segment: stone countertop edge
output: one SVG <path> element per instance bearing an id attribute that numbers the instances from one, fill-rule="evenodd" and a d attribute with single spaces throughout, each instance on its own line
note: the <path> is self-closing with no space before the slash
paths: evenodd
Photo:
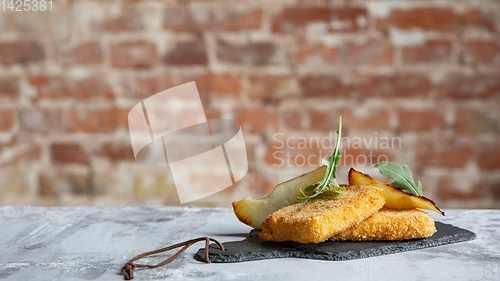
<path id="1" fill-rule="evenodd" d="M 223 242 L 240 241 L 247 238 L 251 228 L 238 221 L 231 208 L 161 207 L 46 207 L 0 206 L 0 250 L 0 280 L 123 280 L 120 270 L 126 261 L 141 253 L 175 244 L 189 239 L 207 236 Z M 330 280 L 340 278 L 350 280 L 420 280 L 424 279 L 455 280 L 497 280 L 500 276 L 500 210 L 467 210 L 447 209 L 444 216 L 429 212 L 435 220 L 474 232 L 478 236 L 475 240 L 389 255 L 338 262 L 289 258 L 233 263 L 215 263 L 209 264 L 195 260 L 194 255 L 203 245 L 203 241 L 193 246 L 171 263 L 159 268 L 135 271 L 136 280 L 162 279 L 183 280 L 191 279 L 212 280 L 303 280 L 308 277 L 317 280 Z M 140 260 L 145 263 L 161 262 L 170 255 L 164 255 L 154 259 Z M 484 277 L 479 276 L 481 269 Z"/>

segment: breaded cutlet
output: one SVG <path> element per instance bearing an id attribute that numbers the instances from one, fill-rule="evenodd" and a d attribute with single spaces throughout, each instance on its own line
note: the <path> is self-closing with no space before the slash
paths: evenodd
<path id="1" fill-rule="evenodd" d="M 348 229 L 330 238 L 330 240 L 339 241 L 358 241 L 381 240 L 403 240 L 417 238 L 423 238 L 431 236 L 436 232 L 434 221 L 426 212 L 420 209 L 410 209 L 402 210 L 390 209 L 385 207 L 364 220 L 355 224 Z"/>
<path id="2" fill-rule="evenodd" d="M 298 202 L 280 209 L 272 213 L 263 224 L 263 229 L 259 235 L 263 240 L 280 242 L 285 241 L 293 241 L 303 243 L 320 243 L 333 236 L 344 231 L 354 224 L 363 220 L 375 213 L 384 205 L 385 201 L 382 189 L 371 186 L 365 186 L 352 185 L 348 186 L 341 186 L 346 190 L 340 195 L 326 191 L 322 194 L 303 203 Z"/>

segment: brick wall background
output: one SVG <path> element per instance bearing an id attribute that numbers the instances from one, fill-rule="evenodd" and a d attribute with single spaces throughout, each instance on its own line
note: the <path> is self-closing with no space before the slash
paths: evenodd
<path id="1" fill-rule="evenodd" d="M 344 119 L 345 152 L 337 176 L 344 183 L 348 168 L 352 166 L 376 176 L 376 158 L 383 156 L 400 164 L 407 163 L 424 186 L 424 194 L 444 208 L 499 208 L 500 203 L 500 2 L 492 0 L 324 1 L 275 0 L 267 1 L 200 1 L 110 0 L 102 1 L 56 0 L 52 12 L 0 12 L 0 205 L 175 205 L 179 203 L 169 169 L 144 167 L 134 162 L 127 126 L 127 112 L 141 100 L 162 90 L 186 82 L 196 80 L 208 118 L 235 118 L 243 127 L 251 169 L 242 181 L 220 193 L 189 204 L 207 206 L 230 206 L 230 202 L 248 196 L 265 197 L 277 182 L 307 171 L 318 165 L 318 159 L 305 166 L 303 160 L 312 155 L 330 156 L 332 149 L 314 146 L 312 139 L 335 136 L 339 113 Z M 380 145 L 384 138 L 400 140 L 391 147 Z M 280 149 L 280 142 L 288 139 L 290 147 Z M 353 144 L 356 137 L 367 141 L 361 145 Z"/>

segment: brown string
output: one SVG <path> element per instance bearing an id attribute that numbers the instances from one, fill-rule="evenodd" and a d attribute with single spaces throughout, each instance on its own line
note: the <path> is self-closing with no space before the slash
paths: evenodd
<path id="1" fill-rule="evenodd" d="M 202 237 L 193 239 L 186 241 L 167 247 L 161 249 L 143 253 L 139 255 L 128 261 L 122 269 L 125 273 L 125 280 L 130 280 L 134 278 L 134 275 L 133 275 L 135 268 L 155 268 L 160 267 L 172 261 L 188 248 L 197 242 L 205 240 L 205 260 L 207 263 L 211 263 L 209 256 L 209 245 L 210 241 L 217 243 L 221 249 L 221 250 L 225 250 L 223 245 L 218 241 L 212 238 L 206 237 Z M 166 260 L 160 263 L 155 265 L 137 264 L 133 262 L 144 257 L 155 254 L 171 250 L 183 246 L 185 246 L 175 254 Z"/>

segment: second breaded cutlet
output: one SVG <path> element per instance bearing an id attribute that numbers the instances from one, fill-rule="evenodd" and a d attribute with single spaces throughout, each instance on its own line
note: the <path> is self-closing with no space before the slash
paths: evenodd
<path id="1" fill-rule="evenodd" d="M 423 238 L 432 236 L 436 231 L 434 220 L 424 211 L 420 209 L 415 209 L 397 210 L 384 207 L 380 210 L 361 222 L 355 224 L 348 229 L 330 238 L 330 240 L 343 241 L 359 241 L 382 240 L 403 240 L 417 238 Z"/>
<path id="2" fill-rule="evenodd" d="M 318 196 L 304 203 L 296 203 L 280 209 L 270 215 L 263 224 L 263 229 L 259 235 L 263 240 L 280 242 L 285 241 L 293 241 L 303 243 L 320 243 L 333 236 L 344 231 L 354 224 L 363 220 L 375 213 L 384 205 L 385 201 L 382 189 L 371 186 L 365 186 L 352 185 L 348 186 L 341 186 L 346 190 L 340 195 L 326 191 Z"/>

